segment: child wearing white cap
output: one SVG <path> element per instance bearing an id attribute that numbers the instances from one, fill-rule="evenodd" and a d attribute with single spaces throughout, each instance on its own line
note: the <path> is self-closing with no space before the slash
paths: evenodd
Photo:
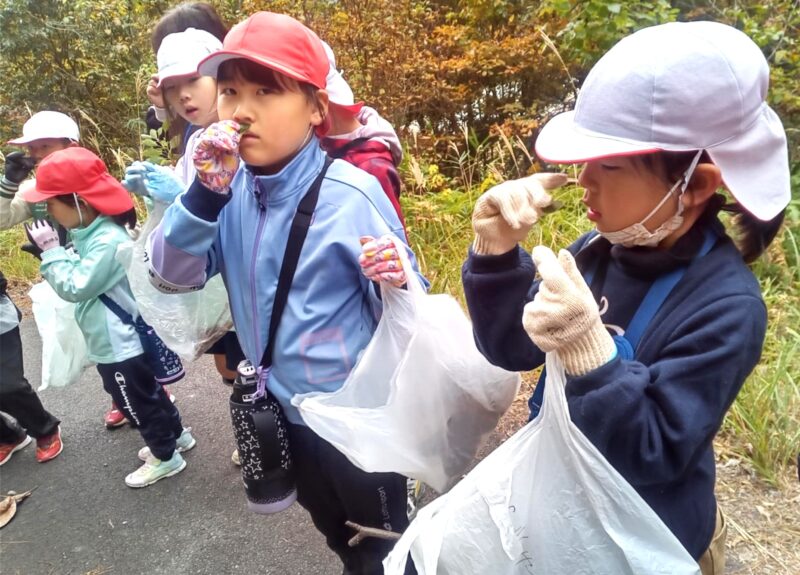
<path id="1" fill-rule="evenodd" d="M 35 114 L 24 123 L 22 136 L 9 141 L 8 144 L 27 148 L 28 156 L 22 151 L 15 151 L 5 156 L 5 165 L 4 174 L 0 181 L 0 230 L 8 229 L 29 219 L 48 219 L 47 213 L 43 204 L 30 204 L 17 195 L 20 186 L 42 159 L 52 152 L 76 145 L 80 138 L 78 126 L 73 119 L 63 113 L 52 111 L 42 111 Z M 34 186 L 32 181 L 25 186 Z"/>
<path id="2" fill-rule="evenodd" d="M 761 355 L 768 315 L 756 279 L 746 265 L 765 250 L 779 230 L 790 195 L 787 142 L 781 122 L 765 102 L 769 72 L 765 57 L 747 36 L 733 28 L 713 22 L 671 23 L 644 29 L 620 41 L 590 70 L 573 110 L 553 118 L 543 129 L 536 143 L 537 156 L 550 163 L 584 164 L 579 180 L 588 217 L 597 227 L 557 255 L 544 246 L 535 247 L 531 256 L 518 246 L 552 200 L 546 190 L 565 181 L 551 174 L 503 183 L 482 195 L 472 215 L 476 237 L 463 270 L 463 280 L 479 348 L 495 364 L 514 370 L 530 370 L 542 364 L 546 352 L 558 352 L 567 373 L 566 394 L 573 422 L 650 505 L 699 564 L 703 575 L 723 573 L 725 525 L 714 496 L 715 470 L 713 440 L 730 405 Z M 717 216 L 722 208 L 734 212 L 738 249 Z M 541 405 L 541 382 L 530 403 L 534 416 Z M 726 188 L 735 201 L 728 205 L 719 188 Z"/>

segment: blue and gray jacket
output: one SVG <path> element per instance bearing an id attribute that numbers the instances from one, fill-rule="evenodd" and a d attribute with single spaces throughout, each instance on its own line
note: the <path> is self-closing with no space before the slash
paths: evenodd
<path id="1" fill-rule="evenodd" d="M 358 258 L 361 252 L 359 237 L 366 235 L 378 237 L 390 232 L 407 243 L 401 222 L 375 177 L 341 160 L 334 160 L 324 177 L 312 223 L 308 232 L 276 338 L 268 388 L 276 396 L 291 423 L 304 423 L 290 401 L 295 394 L 316 391 L 331 392 L 341 387 L 377 326 L 381 303 L 375 286 L 361 274 Z M 243 164 L 234 177 L 229 195 L 214 193 L 197 180 L 168 209 L 161 223 L 148 238 L 152 281 L 161 291 L 177 293 L 201 288 L 210 277 L 220 272 L 227 288 L 234 323 L 245 357 L 258 366 L 265 348 L 277 283 L 289 232 L 297 206 L 323 167 L 325 155 L 315 137 L 288 165 L 275 175 L 257 175 Z"/>

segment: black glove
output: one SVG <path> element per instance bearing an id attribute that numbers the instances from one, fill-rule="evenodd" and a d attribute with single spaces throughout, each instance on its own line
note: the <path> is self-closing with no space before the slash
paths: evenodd
<path id="1" fill-rule="evenodd" d="M 1 270 L 0 272 L 0 296 L 5 296 L 7 292 L 7 280 Z"/>
<path id="2" fill-rule="evenodd" d="M 43 259 L 41 258 L 42 250 L 36 244 L 33 239 L 26 224 L 23 228 L 29 241 L 29 243 L 24 244 L 20 247 L 21 251 L 28 253 L 39 260 Z"/>
<path id="3" fill-rule="evenodd" d="M 5 157 L 5 171 L 4 175 L 5 179 L 14 184 L 18 184 L 25 180 L 34 168 L 36 161 L 32 158 L 26 157 L 22 151 L 17 151 L 9 154 Z"/>

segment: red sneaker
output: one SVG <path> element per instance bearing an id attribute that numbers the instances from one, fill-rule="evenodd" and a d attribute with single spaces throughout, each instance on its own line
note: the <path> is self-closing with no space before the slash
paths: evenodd
<path id="1" fill-rule="evenodd" d="M 8 443 L 0 444 L 0 466 L 6 463 L 14 453 L 26 447 L 31 441 L 31 437 L 26 435 L 24 438 L 15 443 Z"/>
<path id="2" fill-rule="evenodd" d="M 37 439 L 36 459 L 40 463 L 52 460 L 61 453 L 63 449 L 63 445 L 60 434 L 60 427 L 57 427 L 55 432 L 47 436 Z"/>
<path id="3" fill-rule="evenodd" d="M 172 393 L 167 386 L 162 385 L 162 388 L 170 400 L 173 405 L 176 401 L 176 398 L 174 394 L 172 394 Z"/>
<path id="4" fill-rule="evenodd" d="M 111 409 L 104 415 L 104 419 L 105 425 L 108 429 L 116 428 L 121 426 L 128 422 L 124 415 L 122 411 L 121 412 L 113 402 Z"/>

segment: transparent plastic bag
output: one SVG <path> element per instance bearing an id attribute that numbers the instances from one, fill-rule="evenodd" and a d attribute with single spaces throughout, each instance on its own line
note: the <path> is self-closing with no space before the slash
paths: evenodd
<path id="1" fill-rule="evenodd" d="M 656 514 L 621 475 L 614 469 L 571 421 L 564 391 L 565 381 L 563 366 L 554 354 L 548 354 L 544 405 L 539 415 L 482 461 L 448 493 L 422 508 L 384 563 L 386 575 L 402 575 L 409 550 L 420 575 L 627 575 L 698 575 L 699 566 Z"/>
<path id="2" fill-rule="evenodd" d="M 295 396 L 292 401 L 309 427 L 347 456 L 355 465 L 369 472 L 395 472 L 423 481 L 441 493 L 453 485 L 469 467 L 482 444 L 510 406 L 519 388 L 519 376 L 491 365 L 476 349 L 470 322 L 456 300 L 445 294 L 427 295 L 406 257 L 404 266 L 409 282 L 406 290 L 382 284 L 383 314 L 375 333 L 342 388 L 332 393 L 312 393 Z"/>
<path id="3" fill-rule="evenodd" d="M 153 206 L 135 241 L 123 243 L 118 247 L 116 257 L 125 269 L 128 281 L 142 317 L 146 323 L 153 327 L 158 335 L 168 347 L 186 361 L 194 361 L 233 326 L 226 289 L 220 275 L 211 278 L 201 290 L 180 294 L 168 294 L 160 292 L 150 283 L 146 247 L 147 238 L 162 219 L 167 206 L 160 202 L 153 202 Z"/>
<path id="4" fill-rule="evenodd" d="M 43 281 L 33 286 L 28 294 L 33 303 L 32 308 L 36 325 L 42 341 L 42 363 L 40 391 L 51 387 L 64 387 L 77 381 L 85 368 L 91 364 L 83 334 L 79 327 L 75 318 L 75 304 L 61 299 L 47 282 Z"/>

